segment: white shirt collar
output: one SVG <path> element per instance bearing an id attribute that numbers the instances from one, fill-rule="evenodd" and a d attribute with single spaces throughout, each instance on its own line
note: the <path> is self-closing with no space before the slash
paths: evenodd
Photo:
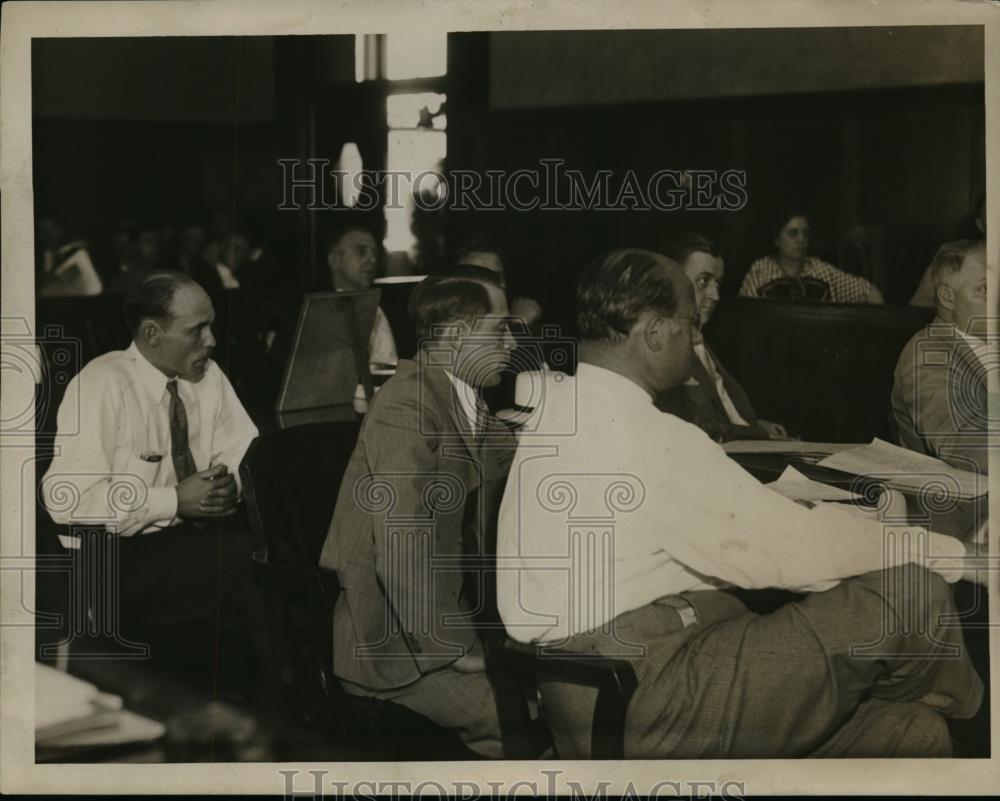
<path id="1" fill-rule="evenodd" d="M 645 407 L 652 407 L 653 399 L 645 390 L 632 380 L 614 371 L 586 362 L 579 362 L 576 375 L 578 379 L 582 378 L 587 387 L 587 392 L 602 392 L 614 396 L 616 401 L 620 405 L 626 404 Z"/>
<path id="2" fill-rule="evenodd" d="M 475 391 L 472 387 L 462 380 L 453 375 L 450 371 L 445 370 L 446 375 L 448 376 L 454 387 L 463 413 L 469 423 L 470 430 L 474 431 L 476 427 L 477 415 L 477 395 Z"/>
<path id="3" fill-rule="evenodd" d="M 984 368 L 991 369 L 987 364 L 987 356 L 990 348 L 986 341 L 974 335 L 961 331 L 956 325 L 955 330 L 962 338 L 970 348 Z"/>
<path id="4" fill-rule="evenodd" d="M 141 352 L 134 340 L 126 351 L 135 363 L 140 381 L 147 391 L 154 404 L 162 401 L 165 395 L 167 383 L 170 379 L 150 362 Z"/>

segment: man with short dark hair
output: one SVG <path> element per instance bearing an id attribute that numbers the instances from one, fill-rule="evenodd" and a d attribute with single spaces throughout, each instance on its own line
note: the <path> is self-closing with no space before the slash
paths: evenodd
<path id="1" fill-rule="evenodd" d="M 242 616 L 250 583 L 250 544 L 247 535 L 221 523 L 237 511 L 240 460 L 258 432 L 226 377 L 210 356 L 216 344 L 211 327 L 215 315 L 211 301 L 202 288 L 189 277 L 179 273 L 154 273 L 135 286 L 125 298 L 124 313 L 134 338 L 128 349 L 104 354 L 89 362 L 70 383 L 58 412 L 56 455 L 42 482 L 43 503 L 58 524 L 103 525 L 119 539 L 121 619 L 124 628 L 216 618 L 220 599 Z"/>
<path id="2" fill-rule="evenodd" d="M 958 468 L 980 472 L 984 477 L 988 471 L 987 346 L 985 341 L 987 309 L 987 275 L 984 240 L 961 240 L 943 245 L 934 257 L 929 272 L 936 311 L 935 319 L 911 338 L 901 353 L 894 374 L 892 406 L 900 444 L 912 450 L 937 457 Z"/>
<path id="3" fill-rule="evenodd" d="M 788 434 L 782 425 L 758 418 L 749 398 L 741 385 L 723 366 L 716 355 L 704 341 L 699 330 L 693 345 L 695 359 L 691 361 L 692 375 L 683 384 L 659 395 L 656 401 L 658 408 L 696 424 L 713 438 L 722 441 L 738 439 L 788 439 Z M 721 253 L 715 244 L 703 234 L 690 232 L 673 237 L 661 249 L 663 253 L 677 263 L 692 284 L 699 316 L 699 328 L 703 328 L 709 321 L 720 299 L 720 286 L 723 278 L 724 264 Z"/>
<path id="4" fill-rule="evenodd" d="M 496 383 L 514 345 L 507 323 L 507 305 L 502 289 L 493 281 L 462 276 L 430 276 L 415 288 L 410 300 L 410 316 L 421 343 L 415 361 L 400 360 L 396 374 L 384 384 L 370 405 L 344 478 L 320 563 L 337 571 L 343 589 L 333 613 L 334 671 L 348 692 L 397 702 L 458 733 L 472 750 L 493 758 L 501 755 L 497 713 L 474 624 L 488 598 L 476 578 L 465 571 L 466 561 L 492 552 L 497 507 L 513 449 L 511 433 L 487 413 L 478 390 Z"/>
<path id="5" fill-rule="evenodd" d="M 629 250 L 610 253 L 585 268 L 577 292 L 580 363 L 571 389 L 546 395 L 531 437 L 522 439 L 511 468 L 498 522 L 498 607 L 509 635 L 524 642 L 555 643 L 577 652 L 593 652 L 632 660 L 639 686 L 629 705 L 625 733 L 625 758 L 742 758 L 816 756 L 946 756 L 952 748 L 943 715 L 967 719 L 977 712 L 984 689 L 963 648 L 961 631 L 945 621 L 955 610 L 948 581 L 960 578 L 966 549 L 955 539 L 919 530 L 910 532 L 928 551 L 909 550 L 909 538 L 868 513 L 831 505 L 799 505 L 764 487 L 695 426 L 655 409 L 653 397 L 687 378 L 697 314 L 691 285 L 675 263 L 656 253 Z M 540 688 L 560 757 L 577 758 L 588 753 L 595 691 L 548 680 Z M 726 588 L 778 588 L 811 594 L 764 617 L 752 613 Z"/>
<path id="6" fill-rule="evenodd" d="M 336 292 L 357 291 L 370 289 L 376 276 L 380 252 L 372 233 L 361 225 L 351 225 L 338 230 L 327 241 L 327 263 L 330 273 L 331 285 Z M 398 359 L 395 342 L 389 322 L 381 308 L 377 306 L 375 319 L 369 341 L 369 361 L 373 369 L 396 365 Z"/>

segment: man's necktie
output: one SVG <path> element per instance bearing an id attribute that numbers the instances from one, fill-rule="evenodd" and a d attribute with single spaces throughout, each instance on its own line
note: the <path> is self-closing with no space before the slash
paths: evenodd
<path id="1" fill-rule="evenodd" d="M 484 400 L 477 394 L 476 397 L 476 418 L 474 436 L 476 442 L 481 443 L 485 436 L 489 423 L 490 412 Z"/>
<path id="2" fill-rule="evenodd" d="M 184 404 L 178 393 L 177 381 L 175 379 L 167 382 L 166 388 L 170 395 L 169 415 L 172 459 L 178 483 L 198 471 L 189 446 L 188 429 L 188 421 Z"/>

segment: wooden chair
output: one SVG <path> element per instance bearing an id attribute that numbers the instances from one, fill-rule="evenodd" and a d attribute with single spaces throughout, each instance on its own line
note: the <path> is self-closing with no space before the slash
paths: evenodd
<path id="1" fill-rule="evenodd" d="M 627 660 L 518 642 L 508 637 L 487 656 L 491 677 L 508 699 L 521 698 L 521 703 L 500 709 L 501 724 L 520 731 L 530 731 L 532 726 L 530 710 L 526 699 L 540 678 L 597 688 L 598 692 L 591 728 L 591 759 L 625 759 L 624 743 L 626 718 L 629 702 L 637 687 L 635 671 Z M 542 744 L 537 738 L 514 739 L 512 748 L 507 747 L 509 738 L 505 735 L 505 757 L 525 759 L 536 755 Z"/>
<path id="2" fill-rule="evenodd" d="M 333 673 L 332 610 L 341 589 L 335 572 L 318 567 L 319 554 L 332 516 L 340 482 L 356 441 L 359 425 L 355 422 L 313 423 L 274 431 L 258 438 L 248 450 L 240 469 L 253 534 L 264 546 L 254 554 L 254 569 L 267 602 L 277 654 L 271 669 L 278 672 L 285 703 L 297 719 L 363 745 L 371 751 L 373 760 L 448 760 L 481 759 L 452 733 L 400 705 L 346 694 Z"/>
<path id="3" fill-rule="evenodd" d="M 357 423 L 318 423 L 277 430 L 258 438 L 249 449 L 240 470 L 252 528 L 265 547 L 254 554 L 255 568 L 263 589 L 271 597 L 272 627 L 281 636 L 281 657 L 277 664 L 288 705 L 303 722 L 332 730 L 340 736 L 367 742 L 380 759 L 480 759 L 453 735 L 400 705 L 346 694 L 333 674 L 332 611 L 340 590 L 336 573 L 316 566 L 333 511 L 339 485 L 357 437 Z M 592 757 L 606 759 L 621 758 L 624 752 L 624 725 L 628 703 L 637 684 L 634 671 L 627 661 L 524 645 L 507 638 L 501 627 L 489 627 L 483 634 L 488 672 L 495 689 L 506 758 L 535 759 L 549 751 L 552 741 L 542 719 L 532 715 L 529 699 L 536 695 L 535 680 L 545 678 L 597 687 L 599 695 L 594 717 Z M 493 568 L 489 559 L 483 569 L 489 594 L 494 594 Z"/>

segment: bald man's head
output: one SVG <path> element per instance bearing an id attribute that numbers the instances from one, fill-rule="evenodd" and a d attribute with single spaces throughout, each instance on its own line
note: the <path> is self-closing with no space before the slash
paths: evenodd
<path id="1" fill-rule="evenodd" d="M 585 268 L 581 276 L 577 293 L 577 323 L 585 353 L 604 358 L 610 356 L 623 367 L 623 371 L 653 394 L 677 385 L 688 377 L 692 344 L 698 321 L 693 288 L 681 268 L 666 256 L 643 250 L 617 250 L 600 257 Z"/>

